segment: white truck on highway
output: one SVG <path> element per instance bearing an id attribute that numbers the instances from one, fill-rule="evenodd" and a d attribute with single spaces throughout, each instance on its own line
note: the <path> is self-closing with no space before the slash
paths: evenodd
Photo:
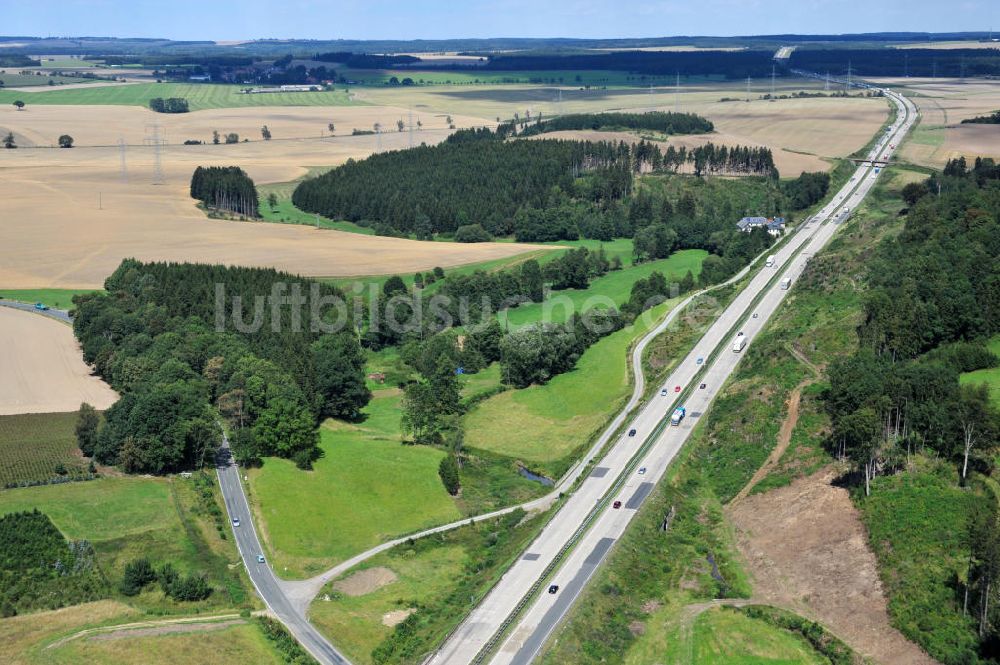
<path id="1" fill-rule="evenodd" d="M 671 426 L 678 426 L 686 414 L 686 410 L 683 406 L 675 409 L 671 417 Z"/>
<path id="2" fill-rule="evenodd" d="M 733 346 L 733 350 L 736 354 L 740 352 L 745 348 L 746 344 L 746 337 L 741 331 L 734 341 Z"/>
<path id="3" fill-rule="evenodd" d="M 766 259 L 765 264 L 766 267 L 773 267 L 775 262 L 775 258 L 773 255 L 769 255 Z"/>
<path id="4" fill-rule="evenodd" d="M 790 277 L 786 277 L 781 280 L 780 285 L 780 289 L 785 290 L 789 290 L 792 281 Z"/>

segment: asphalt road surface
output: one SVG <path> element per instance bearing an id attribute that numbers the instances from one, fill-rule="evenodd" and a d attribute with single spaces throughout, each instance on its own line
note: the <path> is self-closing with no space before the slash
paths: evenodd
<path id="1" fill-rule="evenodd" d="M 235 540 L 249 576 L 258 594 L 268 607 L 312 656 L 324 665 L 341 665 L 349 663 L 308 621 L 302 612 L 292 605 L 266 560 L 262 563 L 257 560 L 264 552 L 255 529 L 246 497 L 240 480 L 239 469 L 231 455 L 227 437 L 223 433 L 223 444 L 217 456 L 216 467 L 220 485 Z M 233 524 L 234 518 L 240 519 L 240 527 Z"/>
<path id="2" fill-rule="evenodd" d="M 530 664 L 564 616 L 614 543 L 618 540 L 655 483 L 659 481 L 695 426 L 746 350 L 788 293 L 780 284 L 782 277 L 797 281 L 810 257 L 824 246 L 876 183 L 878 173 L 874 167 L 862 164 L 840 192 L 816 215 L 802 223 L 784 244 L 774 250 L 774 267 L 762 269 L 718 318 L 663 385 L 668 395 L 651 399 L 625 429 L 636 429 L 636 436 L 623 435 L 519 559 L 440 648 L 429 663 L 453 665 L 484 662 L 491 655 L 493 664 Z M 885 160 L 915 122 L 915 107 L 908 100 L 887 92 L 899 111 L 895 123 L 880 138 L 867 157 Z M 665 422 L 675 407 L 684 404 L 688 414 L 677 427 L 670 426 Z M 747 343 L 740 352 L 732 350 L 739 332 Z M 557 594 L 546 593 L 544 587 L 558 585 Z M 613 508 L 613 501 L 622 501 L 620 509 Z"/>
<path id="3" fill-rule="evenodd" d="M 26 303 L 18 301 L 0 298 L 0 306 L 8 307 L 36 313 L 72 325 L 72 318 L 67 311 L 63 310 L 53 309 L 40 310 L 35 308 L 33 304 Z"/>

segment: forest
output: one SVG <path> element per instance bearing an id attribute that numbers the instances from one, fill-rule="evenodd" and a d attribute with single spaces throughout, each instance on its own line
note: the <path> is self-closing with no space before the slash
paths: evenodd
<path id="1" fill-rule="evenodd" d="M 569 130 L 586 130 L 616 129 L 637 130 L 641 129 L 656 131 L 666 134 L 696 134 L 713 132 L 714 127 L 710 120 L 691 113 L 658 112 L 634 113 L 589 113 L 567 114 L 544 120 L 538 118 L 535 124 L 529 126 L 521 134 L 525 136 L 547 132 Z"/>
<path id="2" fill-rule="evenodd" d="M 224 167 L 204 167 L 198 166 L 193 173 L 190 185 L 190 196 L 204 203 L 205 208 L 255 218 L 259 216 L 259 203 L 257 191 L 254 182 L 241 168 L 236 166 Z"/>
<path id="3" fill-rule="evenodd" d="M 274 270 L 190 264 L 144 263 L 127 258 L 105 282 L 105 292 L 75 297 L 74 331 L 82 346 L 85 360 L 123 396 L 105 414 L 105 422 L 84 454 L 132 473 L 163 473 L 195 468 L 210 462 L 219 441 L 222 418 L 231 430 L 234 453 L 241 462 L 252 463 L 267 454 L 290 458 L 306 469 L 318 455 L 316 427 L 320 419 L 328 417 L 355 418 L 371 396 L 364 384 L 364 357 L 349 321 L 340 321 L 342 328 L 336 332 L 334 312 L 324 311 L 321 304 L 344 296 L 332 287 Z M 254 303 L 254 312 L 244 312 L 244 303 Z"/>
<path id="4" fill-rule="evenodd" d="M 32 610 L 57 608 L 107 597 L 107 585 L 95 562 L 94 549 L 88 541 L 67 541 L 47 516 L 37 510 L 8 513 L 0 517 L 0 616 L 7 617 Z"/>
<path id="5" fill-rule="evenodd" d="M 876 495 L 877 477 L 908 471 L 912 454 L 922 454 L 951 466 L 961 487 L 994 472 L 1000 429 L 1000 416 L 984 384 L 960 384 L 960 373 L 997 366 L 1000 361 L 984 344 L 1000 330 L 1000 170 L 991 160 L 978 160 L 970 169 L 963 158 L 949 162 L 942 174 L 905 186 L 902 193 L 909 206 L 901 233 L 882 240 L 869 260 L 865 279 L 869 285 L 863 301 L 863 319 L 857 331 L 859 348 L 853 355 L 833 362 L 828 371 L 829 385 L 822 397 L 833 424 L 829 442 L 833 452 L 853 462 L 853 482 L 861 496 Z M 941 610 L 963 618 L 959 621 L 916 627 L 923 637 L 935 632 L 933 656 L 948 664 L 995 661 L 977 659 L 987 655 L 997 637 L 995 608 L 1000 560 L 1000 533 L 995 495 L 989 494 L 970 511 L 968 524 L 948 525 L 961 534 L 957 540 L 972 553 L 952 578 L 938 571 L 934 580 L 955 590 L 954 609 Z M 967 624 L 978 636 L 983 653 L 969 651 L 963 638 L 951 631 Z"/>
<path id="6" fill-rule="evenodd" d="M 630 195 L 637 173 L 676 173 L 683 165 L 691 164 L 696 175 L 712 174 L 778 176 L 770 149 L 706 144 L 690 151 L 669 145 L 666 150 L 644 140 L 635 144 L 549 140 L 515 141 L 498 140 L 517 130 L 517 121 L 492 132 L 487 129 L 458 131 L 442 144 L 377 154 L 360 161 L 350 161 L 332 171 L 299 184 L 293 194 L 293 203 L 302 210 L 372 226 L 383 235 L 411 235 L 428 240 L 438 233 L 450 234 L 476 221 L 490 236 L 514 236 L 520 241 L 571 239 L 581 236 L 607 240 L 616 223 L 602 218 L 615 215 L 616 205 Z"/>
<path id="7" fill-rule="evenodd" d="M 770 50 L 747 50 L 734 51 L 707 51 L 697 52 L 675 51 L 622 51 L 598 54 L 588 53 L 551 53 L 539 52 L 523 54 L 491 54 L 483 67 L 488 70 L 511 71 L 552 70 L 603 70 L 626 71 L 642 75 L 673 76 L 679 72 L 686 76 L 720 76 L 730 79 L 742 79 L 748 76 L 758 77 L 771 75 L 774 51 Z"/>
<path id="8" fill-rule="evenodd" d="M 899 76 L 942 77 L 995 76 L 1000 74 L 1000 49 L 961 48 L 953 49 L 904 49 L 882 48 L 847 49 L 824 49 L 798 48 L 791 54 L 790 67 L 819 72 L 827 72 L 839 76 L 845 74 L 849 66 L 854 74 L 865 76 Z"/>

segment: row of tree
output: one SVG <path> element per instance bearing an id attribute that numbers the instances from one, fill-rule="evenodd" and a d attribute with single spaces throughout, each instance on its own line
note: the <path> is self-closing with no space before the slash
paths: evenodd
<path id="1" fill-rule="evenodd" d="M 517 267 L 498 271 L 476 271 L 470 274 L 455 274 L 446 276 L 431 297 L 426 297 L 420 289 L 409 290 L 400 277 L 394 276 L 383 284 L 380 296 L 366 303 L 366 319 L 362 325 L 362 342 L 369 348 L 378 349 L 435 334 L 453 326 L 475 325 L 493 317 L 496 312 L 528 302 L 543 302 L 548 289 L 586 289 L 592 279 L 621 268 L 620 258 L 608 259 L 604 249 L 577 248 L 564 253 L 542 267 L 535 259 L 529 259 Z"/>
<path id="2" fill-rule="evenodd" d="M 342 299 L 344 295 L 334 288 L 273 270 L 190 264 L 143 263 L 128 259 L 105 281 L 105 292 L 76 297 L 74 330 L 83 347 L 84 357 L 122 396 L 105 414 L 105 421 L 96 434 L 81 440 L 85 453 L 103 463 L 120 465 L 125 471 L 160 473 L 196 468 L 211 460 L 220 439 L 220 415 L 233 431 L 233 449 L 240 461 L 251 462 L 266 454 L 291 458 L 305 468 L 318 456 L 316 425 L 322 417 L 355 418 L 370 396 L 364 384 L 364 357 L 350 321 L 338 332 L 323 332 L 338 314 L 320 309 L 322 299 Z"/>

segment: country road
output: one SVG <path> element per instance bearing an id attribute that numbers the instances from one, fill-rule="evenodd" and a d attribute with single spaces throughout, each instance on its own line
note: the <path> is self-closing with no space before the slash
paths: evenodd
<path id="1" fill-rule="evenodd" d="M 293 606 L 282 589 L 278 580 L 267 562 L 259 562 L 258 557 L 264 552 L 254 525 L 246 496 L 240 479 L 239 470 L 232 457 L 227 436 L 223 431 L 223 441 L 216 458 L 216 469 L 226 509 L 238 549 L 248 574 L 258 594 L 267 606 L 305 648 L 323 665 L 343 665 L 350 663 L 306 619 L 304 615 Z M 240 526 L 234 526 L 234 519 L 240 519 Z"/>
<path id="2" fill-rule="evenodd" d="M 873 166 L 862 164 L 851 179 L 820 212 L 800 225 L 786 241 L 769 251 L 775 255 L 775 266 L 760 270 L 716 320 L 662 386 L 668 396 L 654 396 L 633 415 L 646 390 L 641 358 L 648 343 L 671 324 L 696 293 L 681 302 L 632 348 L 634 387 L 631 399 L 582 458 L 572 467 L 549 494 L 527 503 L 401 537 L 360 554 L 311 579 L 298 581 L 279 580 L 267 563 L 259 563 L 257 557 L 263 553 L 240 477 L 224 435 L 216 467 L 229 518 L 239 517 L 242 525 L 232 530 L 253 585 L 269 608 L 321 664 L 338 665 L 350 662 L 306 620 L 308 605 L 325 584 L 359 563 L 402 542 L 499 516 L 517 509 L 538 510 L 553 506 L 562 494 L 579 483 L 535 541 L 429 660 L 433 664 L 496 663 L 530 664 L 565 615 L 683 445 L 693 428 L 746 351 L 734 353 L 730 345 L 738 330 L 750 344 L 787 294 L 778 277 L 799 278 L 810 256 L 823 247 L 875 184 L 878 174 Z M 889 159 L 891 141 L 898 145 L 915 120 L 915 106 L 904 98 L 885 90 L 900 112 L 890 131 L 879 138 L 868 159 Z M 665 421 L 675 406 L 685 404 L 688 414 L 678 427 L 668 427 Z M 637 430 L 637 436 L 621 435 L 593 469 L 589 465 L 619 431 Z M 558 594 L 538 593 L 548 583 L 559 586 Z M 729 280 L 726 284 L 745 278 L 753 264 Z M 612 500 L 621 500 L 622 508 L 612 508 Z"/>

